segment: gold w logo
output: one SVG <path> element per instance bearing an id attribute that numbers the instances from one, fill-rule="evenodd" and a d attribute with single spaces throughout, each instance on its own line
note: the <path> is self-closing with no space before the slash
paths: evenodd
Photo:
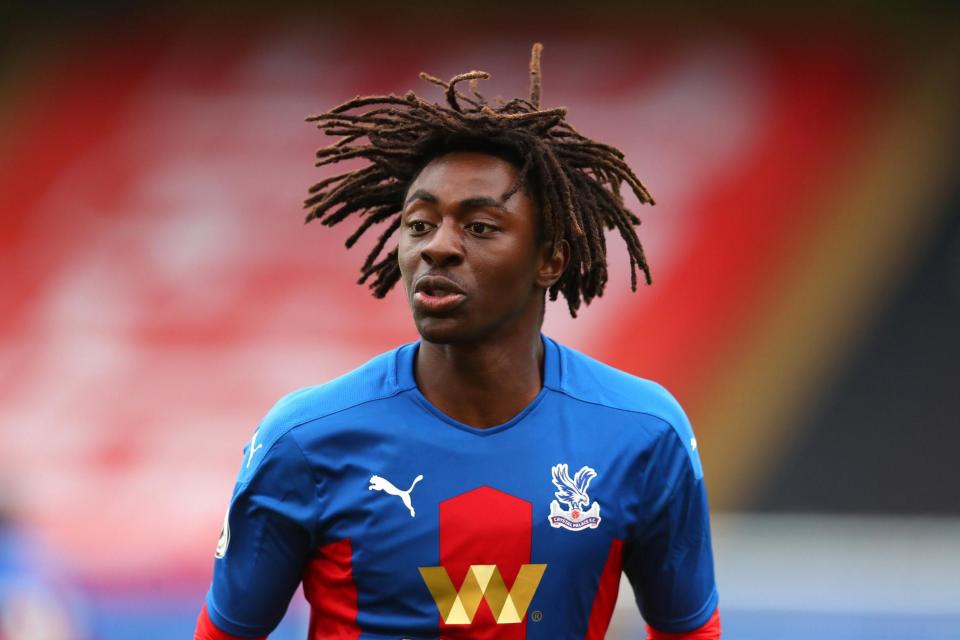
<path id="1" fill-rule="evenodd" d="M 496 565 L 471 565 L 458 592 L 444 567 L 419 567 L 420 572 L 439 610 L 444 623 L 454 625 L 471 625 L 482 598 L 486 600 L 498 624 L 521 623 L 546 569 L 547 564 L 523 564 L 512 586 L 509 591 Z"/>

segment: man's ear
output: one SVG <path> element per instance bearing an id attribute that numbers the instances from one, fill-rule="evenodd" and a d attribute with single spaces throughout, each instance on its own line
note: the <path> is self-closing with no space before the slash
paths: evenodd
<path id="1" fill-rule="evenodd" d="M 564 238 L 555 243 L 548 241 L 541 246 L 541 258 L 537 276 L 537 284 L 545 289 L 553 285 L 563 274 L 569 263 L 570 249 L 569 244 Z"/>

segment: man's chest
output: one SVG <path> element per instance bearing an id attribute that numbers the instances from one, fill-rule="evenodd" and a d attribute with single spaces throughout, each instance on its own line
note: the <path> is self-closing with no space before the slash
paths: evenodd
<path id="1" fill-rule="evenodd" d="M 479 628 L 495 629 L 501 638 L 509 625 L 549 629 L 586 627 L 602 576 L 615 555 L 613 571 L 619 576 L 620 549 L 631 521 L 621 505 L 624 492 L 634 491 L 636 483 L 622 453 L 590 438 L 540 438 L 533 432 L 500 439 L 478 439 L 468 448 L 442 438 L 401 436 L 368 437 L 365 448 L 340 454 L 336 476 L 324 484 L 324 539 L 350 542 L 350 571 L 357 590 L 360 613 L 370 626 L 395 624 L 400 628 L 435 628 L 468 629 L 475 638 Z"/>

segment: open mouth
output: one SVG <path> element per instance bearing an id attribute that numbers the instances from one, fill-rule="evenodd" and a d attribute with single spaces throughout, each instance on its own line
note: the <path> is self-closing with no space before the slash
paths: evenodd
<path id="1" fill-rule="evenodd" d="M 438 276 L 424 276 L 417 283 L 413 297 L 414 306 L 423 311 L 431 313 L 440 313 L 450 311 L 460 305 L 466 298 L 466 294 L 450 279 Z"/>

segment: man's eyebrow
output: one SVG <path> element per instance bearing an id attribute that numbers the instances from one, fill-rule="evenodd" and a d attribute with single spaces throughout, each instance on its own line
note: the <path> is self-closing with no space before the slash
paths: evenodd
<path id="1" fill-rule="evenodd" d="M 503 202 L 492 197 L 488 196 L 473 196 L 460 201 L 458 207 L 467 209 L 476 208 L 492 208 L 502 210 L 506 210 Z M 436 195 L 424 189 L 418 189 L 409 196 L 404 204 L 404 208 L 416 199 L 435 204 L 439 201 Z"/>
<path id="2" fill-rule="evenodd" d="M 488 196 L 475 196 L 463 200 L 459 203 L 461 208 L 493 208 L 505 211 L 506 209 L 504 205 L 501 201 Z"/>
<path id="3" fill-rule="evenodd" d="M 432 203 L 436 203 L 438 200 L 435 194 L 423 189 L 418 189 L 407 198 L 403 206 L 405 207 L 413 201 L 419 199 Z"/>

